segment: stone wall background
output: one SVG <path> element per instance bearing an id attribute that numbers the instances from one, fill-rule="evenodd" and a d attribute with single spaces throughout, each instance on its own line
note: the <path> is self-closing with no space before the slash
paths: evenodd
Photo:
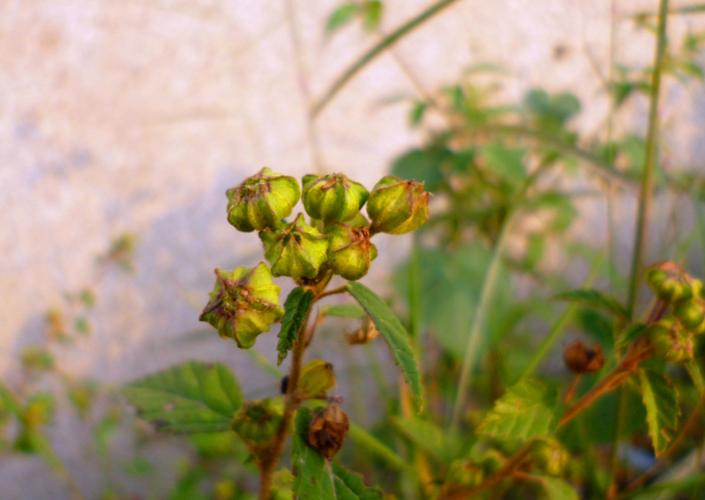
<path id="1" fill-rule="evenodd" d="M 63 294 L 94 284 L 99 303 L 91 317 L 94 333 L 76 349 L 67 349 L 62 365 L 73 374 L 91 376 L 108 383 L 121 383 L 191 356 L 227 360 L 246 384 L 251 363 L 217 342 L 169 344 L 169 340 L 200 328 L 196 306 L 212 287 L 212 268 L 257 263 L 260 240 L 254 235 L 241 236 L 225 221 L 225 190 L 265 166 L 299 177 L 312 170 L 313 154 L 307 132 L 307 94 L 317 98 L 344 69 L 374 42 L 359 26 L 348 27 L 329 41 L 324 38 L 323 24 L 339 0 L 292 0 L 293 14 L 285 0 L 0 0 L 0 255 L 0 374 L 11 379 L 17 371 L 16 353 L 44 336 L 43 316 L 49 306 L 61 303 Z M 468 65 L 489 62 L 508 68 L 503 94 L 516 101 L 531 87 L 576 93 L 584 107 L 574 126 L 590 133 L 600 133 L 608 104 L 598 73 L 609 71 L 611 1 L 604 0 L 459 1 L 395 46 L 394 56 L 405 63 L 427 93 L 456 80 Z M 324 171 L 344 171 L 371 188 L 394 156 L 421 141 L 425 132 L 408 130 L 406 105 L 382 106 L 382 100 L 398 94 L 415 95 L 415 89 L 395 59 L 387 52 L 357 76 L 329 106 L 316 124 Z M 668 168 L 704 168 L 705 92 L 701 83 L 685 89 L 668 83 L 664 92 Z M 655 0 L 616 1 L 616 60 L 629 65 L 648 65 L 653 53 L 653 38 L 625 18 L 628 13 L 657 9 Z M 18 484 L 1 498 L 59 498 L 52 479 L 30 480 L 43 466 L 28 458 L 0 463 L 0 484 Z M 97 270 L 95 260 L 119 234 L 128 231 L 139 235 L 135 274 Z M 57 447 L 87 489 L 98 487 L 74 437 L 76 423 L 64 422 L 56 433 Z M 387 0 L 383 30 L 389 31 L 427 6 L 427 0 Z M 617 127 L 644 130 L 646 102 L 636 99 Z M 580 228 L 604 239 L 604 212 L 599 206 L 587 211 Z M 678 16 L 668 26 L 673 40 L 704 23 L 698 16 Z M 633 204 L 625 199 L 623 242 L 630 245 Z M 383 264 L 397 262 L 399 252 L 374 265 L 370 279 L 384 284 Z M 273 335 L 257 344 L 262 351 L 273 352 Z M 297 52 L 307 73 L 303 79 L 296 70 Z M 293 44 L 291 23 L 296 24 L 300 45 Z"/>

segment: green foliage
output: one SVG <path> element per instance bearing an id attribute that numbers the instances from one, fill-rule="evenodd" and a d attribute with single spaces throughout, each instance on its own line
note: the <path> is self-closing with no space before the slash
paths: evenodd
<path id="1" fill-rule="evenodd" d="M 242 406 L 243 400 L 242 390 L 234 374 L 224 364 L 190 361 L 144 378 L 132 383 L 123 390 L 131 404 L 138 408 L 139 415 L 151 422 L 160 430 L 179 432 L 215 432 L 227 430 L 236 411 Z"/>
<path id="2" fill-rule="evenodd" d="M 326 316 L 330 316 L 346 318 L 352 318 L 363 319 L 365 314 L 363 309 L 358 304 L 336 304 L 334 305 L 324 306 L 319 311 L 319 315 L 323 317 Z"/>
<path id="3" fill-rule="evenodd" d="M 640 370 L 639 375 L 643 400 L 647 413 L 647 421 L 649 430 L 656 456 L 660 455 L 667 447 L 672 438 L 669 433 L 677 427 L 678 419 L 681 413 L 678 402 L 678 394 L 671 381 L 661 374 L 650 370 Z"/>
<path id="4" fill-rule="evenodd" d="M 599 308 L 611 314 L 620 319 L 627 321 L 630 319 L 627 310 L 615 299 L 597 290 L 591 289 L 583 289 L 579 290 L 575 290 L 562 293 L 555 297 L 559 300 L 574 301 L 594 307 Z"/>
<path id="5" fill-rule="evenodd" d="M 556 414 L 558 409 L 557 402 L 557 392 L 539 381 L 529 379 L 525 379 L 509 389 L 506 394 L 497 401 L 492 411 L 489 412 L 477 430 L 478 434 L 495 437 L 512 438 L 527 440 L 536 437 L 548 437 L 555 431 L 557 424 Z"/>
<path id="6" fill-rule="evenodd" d="M 578 494 L 572 486 L 565 481 L 559 478 L 542 476 L 536 476 L 540 481 L 546 493 L 548 500 L 580 500 Z"/>
<path id="7" fill-rule="evenodd" d="M 280 365 L 292 348 L 295 340 L 298 338 L 298 333 L 310 307 L 313 300 L 313 291 L 298 287 L 291 291 L 285 302 L 284 307 L 285 312 L 282 318 L 282 324 L 279 337 L 277 365 Z"/>
<path id="8" fill-rule="evenodd" d="M 423 408 L 423 399 L 420 375 L 415 354 L 411 346 L 408 334 L 387 304 L 366 286 L 356 282 L 351 282 L 346 285 L 346 289 L 360 304 L 370 316 L 376 328 L 381 332 L 392 352 L 396 363 L 401 369 L 410 388 L 413 400 L 418 412 Z"/>

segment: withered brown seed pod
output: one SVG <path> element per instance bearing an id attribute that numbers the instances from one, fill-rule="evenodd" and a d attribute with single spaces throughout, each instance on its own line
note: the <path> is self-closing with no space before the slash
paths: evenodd
<path id="1" fill-rule="evenodd" d="M 571 371 L 578 374 L 594 372 L 600 369 L 604 363 L 604 356 L 600 346 L 596 344 L 589 348 L 585 346 L 582 342 L 577 341 L 564 348 L 563 358 L 566 365 Z"/>
<path id="2" fill-rule="evenodd" d="M 320 451 L 321 454 L 328 459 L 331 459 L 342 447 L 349 429 L 349 418 L 345 412 L 335 405 L 331 404 L 317 413 L 314 417 L 310 424 L 308 440 L 310 445 Z"/>

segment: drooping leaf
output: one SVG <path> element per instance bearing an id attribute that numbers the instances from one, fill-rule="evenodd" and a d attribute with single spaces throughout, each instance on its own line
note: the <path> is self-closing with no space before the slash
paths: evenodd
<path id="1" fill-rule="evenodd" d="M 595 289 L 579 289 L 562 293 L 554 297 L 558 300 L 576 301 L 594 307 L 602 309 L 629 322 L 630 319 L 627 310 L 615 299 Z"/>
<path id="2" fill-rule="evenodd" d="M 320 309 L 319 314 L 321 317 L 326 316 L 332 316 L 348 318 L 352 318 L 363 319 L 365 314 L 363 309 L 357 304 L 337 304 L 335 305 L 325 306 Z"/>
<path id="3" fill-rule="evenodd" d="M 360 475 L 348 470 L 336 463 L 332 463 L 327 460 L 315 449 L 308 444 L 308 436 L 310 423 L 312 418 L 310 408 L 303 407 L 298 410 L 296 417 L 293 445 L 292 471 L 294 475 L 293 488 L 293 493 L 298 500 L 379 500 L 384 496 L 380 488 L 369 488 L 365 486 Z"/>
<path id="4" fill-rule="evenodd" d="M 220 363 L 210 363 L 190 361 L 149 376 L 130 384 L 123 391 L 130 403 L 136 407 L 140 416 L 154 424 L 158 429 L 176 432 L 217 432 L 227 430 L 235 412 L 241 407 L 243 399 L 242 391 L 236 377 L 228 367 Z"/>
<path id="5" fill-rule="evenodd" d="M 646 408 L 649 432 L 657 458 L 665 450 L 671 440 L 670 432 L 676 428 L 680 414 L 677 391 L 670 381 L 662 374 L 649 370 L 641 369 L 639 373 L 643 401 Z"/>
<path id="6" fill-rule="evenodd" d="M 328 18 L 326 26 L 326 33 L 331 34 L 346 25 L 354 18 L 358 11 L 359 6 L 355 3 L 348 3 L 339 7 L 332 12 Z"/>
<path id="7" fill-rule="evenodd" d="M 297 287 L 291 291 L 285 302 L 284 306 L 285 312 L 283 317 L 279 336 L 277 365 L 279 366 L 287 356 L 289 350 L 293 348 L 294 341 L 298 338 L 298 333 L 309 309 L 313 300 L 313 291 Z"/>
<path id="8" fill-rule="evenodd" d="M 370 316 L 376 328 L 381 332 L 392 352 L 396 363 L 400 367 L 411 390 L 411 396 L 416 408 L 420 412 L 423 406 L 421 379 L 414 351 L 410 343 L 409 337 L 405 329 L 386 303 L 367 287 L 357 282 L 349 282 L 345 287 L 361 305 Z"/>
<path id="9" fill-rule="evenodd" d="M 646 325 L 640 323 L 636 323 L 626 328 L 619 337 L 616 344 L 615 348 L 621 348 L 635 341 L 642 337 L 647 333 L 648 329 Z"/>
<path id="10" fill-rule="evenodd" d="M 553 433 L 557 424 L 557 391 L 535 380 L 525 379 L 509 389 L 495 404 L 493 410 L 489 412 L 484 420 L 477 429 L 477 434 L 496 437 L 517 438 L 525 440 L 535 437 L 546 437 Z"/>
<path id="11" fill-rule="evenodd" d="M 540 476 L 534 476 L 539 478 L 546 494 L 547 500 L 579 500 L 579 497 L 576 491 L 572 486 L 562 479 L 554 477 Z"/>

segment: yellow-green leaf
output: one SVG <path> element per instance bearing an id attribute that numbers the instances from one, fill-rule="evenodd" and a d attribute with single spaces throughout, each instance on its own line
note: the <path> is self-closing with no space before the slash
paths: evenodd
<path id="1" fill-rule="evenodd" d="M 655 453 L 657 457 L 666 449 L 671 439 L 670 431 L 675 430 L 681 413 L 679 408 L 677 391 L 670 381 L 663 375 L 651 370 L 640 370 L 639 374 L 642 392 L 642 398 L 647 411 L 647 422 Z"/>
<path id="2" fill-rule="evenodd" d="M 287 356 L 288 351 L 292 349 L 294 342 L 298 337 L 298 333 L 309 309 L 313 300 L 313 291 L 305 290 L 299 286 L 291 291 L 284 305 L 285 312 L 283 317 L 279 336 L 277 365 L 280 365 Z"/>

